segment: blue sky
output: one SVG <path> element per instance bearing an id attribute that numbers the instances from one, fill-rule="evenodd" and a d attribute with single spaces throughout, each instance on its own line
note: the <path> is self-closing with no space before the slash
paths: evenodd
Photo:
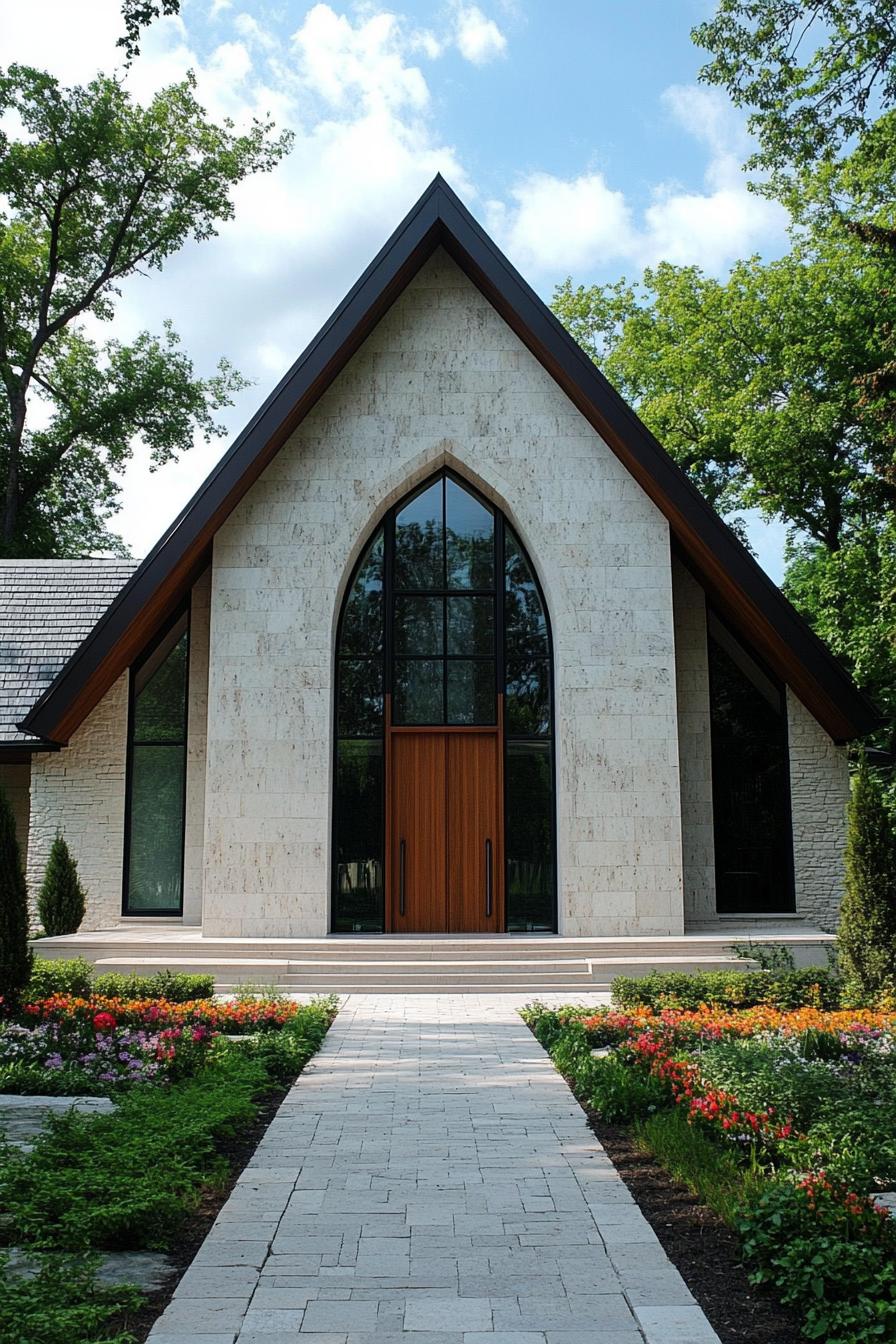
<path id="1" fill-rule="evenodd" d="M 786 222 L 778 208 L 747 192 L 740 166 L 748 149 L 742 119 L 719 93 L 696 83 L 703 55 L 690 41 L 690 28 L 713 10 L 701 0 L 457 0 L 306 4 L 291 0 L 185 0 L 180 18 L 155 23 L 127 82 L 140 99 L 193 68 L 202 100 L 212 114 L 242 120 L 264 111 L 297 134 L 294 152 L 272 175 L 247 182 L 236 193 L 237 217 L 210 243 L 189 246 L 159 274 L 127 284 L 116 323 L 122 337 L 171 317 L 200 370 L 209 372 L 224 353 L 255 383 L 226 417 L 229 431 L 238 430 L 313 334 L 432 176 L 441 170 L 545 299 L 568 273 L 584 283 L 618 279 L 660 259 L 699 264 L 720 276 L 739 255 L 781 253 Z M 0 14 L 2 58 L 43 65 L 69 84 L 116 66 L 120 0 L 32 0 Z M 199 444 L 179 463 L 153 474 L 140 447 L 122 483 L 122 509 L 116 524 L 135 554 L 143 554 L 200 483 L 227 443 Z M 784 529 L 752 521 L 751 536 L 760 558 L 774 578 L 780 578 Z"/>

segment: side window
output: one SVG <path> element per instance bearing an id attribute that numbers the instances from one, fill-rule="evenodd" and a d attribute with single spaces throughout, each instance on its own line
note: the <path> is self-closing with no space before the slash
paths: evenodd
<path id="1" fill-rule="evenodd" d="M 132 671 L 128 746 L 124 910 L 126 914 L 180 914 L 182 910 L 189 641 L 188 618 L 186 612 Z"/>

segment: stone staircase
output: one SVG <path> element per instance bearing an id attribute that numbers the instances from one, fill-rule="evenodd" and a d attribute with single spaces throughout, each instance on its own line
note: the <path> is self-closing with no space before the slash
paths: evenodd
<path id="1" fill-rule="evenodd" d="M 676 937 L 578 938 L 536 935 L 500 936 L 438 935 L 333 936 L 317 938 L 257 939 L 203 937 L 201 929 L 153 920 L 152 927 L 118 927 L 109 930 L 41 940 L 37 946 L 41 957 L 84 956 L 101 970 L 151 974 L 161 969 L 213 973 L 218 992 L 230 992 L 242 985 L 274 986 L 287 993 L 446 993 L 450 992 L 587 995 L 607 991 L 616 975 L 636 976 L 654 970 L 712 970 L 745 967 L 731 952 L 733 942 L 768 941 L 788 943 L 799 965 L 825 964 L 824 946 L 831 936 L 803 925 L 749 932 L 707 931 Z"/>

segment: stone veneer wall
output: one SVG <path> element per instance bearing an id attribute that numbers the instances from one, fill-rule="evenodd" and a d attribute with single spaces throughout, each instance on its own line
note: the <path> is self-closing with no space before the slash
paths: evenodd
<path id="1" fill-rule="evenodd" d="M 333 643 L 338 610 L 352 564 L 387 507 L 433 470 L 450 464 L 507 511 L 539 569 L 553 624 L 556 659 L 560 932 L 570 935 L 675 934 L 683 929 L 679 778 L 669 531 L 664 518 L 538 362 L 443 251 L 428 262 L 239 505 L 215 538 L 213 561 L 203 929 L 218 935 L 321 935 L 329 928 Z"/>
<path id="2" fill-rule="evenodd" d="M 77 863 L 87 895 L 87 912 L 81 928 L 87 932 L 119 923 L 122 903 L 129 673 L 120 678 L 73 735 L 68 746 L 55 753 L 38 753 L 32 758 L 30 836 L 26 869 L 32 910 L 57 828 L 61 830 Z M 188 732 L 184 883 L 184 921 L 201 922 L 202 844 L 204 821 L 205 751 L 208 668 L 208 635 L 210 572 L 206 572 L 195 585 L 191 600 L 191 644 L 188 701 Z"/>
<path id="3" fill-rule="evenodd" d="M 824 930 L 836 930 L 844 880 L 844 851 L 846 839 L 846 812 L 849 795 L 849 779 L 846 748 L 836 745 L 801 702 L 788 688 L 787 703 L 797 911 Z"/>
<path id="4" fill-rule="evenodd" d="M 678 712 L 684 884 L 684 912 L 686 920 L 714 919 L 716 912 L 713 818 L 711 736 L 705 592 L 691 573 L 677 558 L 673 558 L 672 565 L 676 653 L 676 681 Z"/>
<path id="5" fill-rule="evenodd" d="M 67 747 L 57 752 L 35 754 L 32 761 L 31 788 L 31 816 L 27 874 L 30 898 L 35 902 L 56 830 L 61 830 L 76 862 L 88 897 L 87 912 L 82 928 L 91 931 L 118 922 L 121 904 L 128 691 L 128 676 L 124 673 L 73 735 Z"/>
<path id="6" fill-rule="evenodd" d="M 199 925 L 202 917 L 203 856 L 205 813 L 206 746 L 207 738 L 209 636 L 211 571 L 207 570 L 194 585 L 191 596 L 189 681 L 188 686 L 188 741 L 186 778 L 183 913 L 185 925 Z"/>
<path id="7" fill-rule="evenodd" d="M 15 824 L 16 836 L 19 844 L 22 861 L 26 862 L 27 855 L 30 809 L 30 764 L 0 763 L 0 787 L 6 795 L 12 809 Z"/>

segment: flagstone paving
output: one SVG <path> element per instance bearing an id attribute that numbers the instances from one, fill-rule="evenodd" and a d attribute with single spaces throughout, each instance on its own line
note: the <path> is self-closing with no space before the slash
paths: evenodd
<path id="1" fill-rule="evenodd" d="M 462 995 L 348 997 L 323 1046 L 285 1100 L 150 1337 L 151 1344 L 445 1344 L 716 1344 L 717 1338 L 591 1131 L 562 1078 L 517 1015 L 520 997 Z"/>

